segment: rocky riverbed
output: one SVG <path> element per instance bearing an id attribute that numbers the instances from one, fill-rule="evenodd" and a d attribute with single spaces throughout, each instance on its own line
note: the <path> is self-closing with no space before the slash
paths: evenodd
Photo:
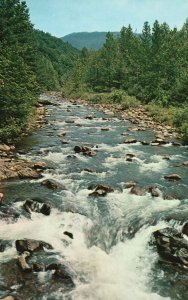
<path id="1" fill-rule="evenodd" d="M 1 184 L 0 193 L 0 298 L 8 300 L 21 299 L 53 299 L 132 300 L 187 299 L 188 238 L 187 221 L 188 186 L 187 167 L 187 147 L 182 144 L 174 128 L 155 123 L 141 107 L 136 110 L 122 111 L 120 107 L 100 105 L 92 106 L 81 101 L 66 100 L 56 93 L 41 96 L 38 107 L 42 113 L 37 122 L 38 130 L 23 138 L 16 148 L 12 145 L 0 144 L 1 167 L 0 174 Z"/>

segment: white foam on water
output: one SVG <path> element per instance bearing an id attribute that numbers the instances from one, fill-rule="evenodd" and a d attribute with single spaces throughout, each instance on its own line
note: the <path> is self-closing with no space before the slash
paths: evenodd
<path id="1" fill-rule="evenodd" d="M 131 163 L 131 164 L 136 162 L 140 162 L 142 160 L 139 160 L 139 159 L 135 157 L 132 162 L 127 161 L 126 158 L 126 156 L 119 157 L 115 157 L 111 155 L 110 157 L 106 158 L 104 163 L 102 164 L 106 167 L 111 167 L 109 168 L 116 167 L 118 165 L 126 164 L 130 164 Z"/>
<path id="2" fill-rule="evenodd" d="M 88 299 L 93 300 L 130 300 L 134 299 L 139 300 L 156 300 L 167 299 L 151 292 L 149 288 L 151 275 L 151 269 L 157 258 L 157 254 L 153 252 L 148 246 L 148 242 L 153 231 L 168 226 L 164 221 L 155 226 L 144 227 L 137 233 L 133 239 L 120 242 L 112 248 L 109 255 L 97 246 L 87 247 L 87 235 L 94 224 L 88 217 L 76 213 L 66 212 L 61 212 L 53 207 L 50 217 L 35 213 L 32 213 L 32 219 L 19 218 L 16 224 L 1 224 L 1 229 L 0 238 L 13 240 L 27 238 L 42 240 L 51 244 L 54 248 L 60 261 L 66 260 L 74 270 L 78 277 L 76 280 L 76 288 L 71 295 L 71 299 L 80 300 Z M 152 213 L 168 210 L 178 206 L 180 202 L 178 200 L 170 201 L 165 201 L 161 199 L 153 199 L 147 195 L 142 197 L 129 194 L 128 189 L 122 193 L 116 192 L 108 194 L 108 196 L 102 200 L 107 202 L 109 206 L 111 215 L 117 218 L 122 217 L 125 213 L 125 222 L 133 218 L 137 215 L 147 217 Z M 82 206 L 90 207 L 89 201 L 85 201 L 89 192 L 86 188 L 76 194 L 74 201 Z M 14 247 L 2 253 L 1 261 L 10 259 L 16 256 L 16 251 Z M 74 238 L 73 241 L 63 234 L 64 231 L 73 232 Z M 81 277 L 85 279 L 86 283 L 79 281 Z M 74 197 L 69 192 L 69 197 Z M 101 232 L 106 229 L 101 228 Z"/>
<path id="3" fill-rule="evenodd" d="M 99 144 L 98 145 L 98 150 L 104 151 L 112 153 L 117 152 L 121 153 L 122 155 L 124 154 L 131 153 L 135 153 L 135 155 L 143 155 L 144 153 L 144 152 L 134 148 L 135 147 L 133 146 L 137 144 L 126 144 L 123 143 L 115 145 L 111 145 L 103 143 Z"/>
<path id="4" fill-rule="evenodd" d="M 164 298 L 150 291 L 147 287 L 150 275 L 152 265 L 156 259 L 156 255 L 151 252 L 146 245 L 147 241 L 154 229 L 156 230 L 166 225 L 164 224 L 159 224 L 161 225 L 154 228 L 148 228 L 141 231 L 137 234 L 133 240 L 128 240 L 124 243 L 120 243 L 114 247 L 109 255 L 104 252 L 100 249 L 96 247 L 92 247 L 89 251 L 89 253 L 84 253 L 84 268 L 89 269 L 90 275 L 90 283 L 85 285 L 81 285 L 77 287 L 76 291 L 73 291 L 71 298 L 81 300 L 85 299 L 96 300 L 133 300 L 131 299 L 140 300 L 150 300 L 171 299 L 169 298 Z"/>
<path id="5" fill-rule="evenodd" d="M 60 163 L 60 162 L 64 162 L 66 160 L 67 156 L 67 155 L 69 152 L 69 150 L 68 152 L 66 148 L 66 152 L 68 153 L 56 152 L 50 152 L 43 157 L 43 159 L 48 161 Z"/>
<path id="6" fill-rule="evenodd" d="M 144 173 L 143 172 L 146 172 L 147 171 L 148 173 L 150 173 L 150 172 L 160 172 L 161 170 L 163 170 L 169 167 L 168 166 L 169 164 L 168 161 L 163 159 L 161 156 L 158 155 L 155 155 L 150 158 L 151 162 L 146 162 L 146 160 L 140 161 L 140 166 L 139 167 L 140 172 Z M 150 176 L 151 174 L 148 174 Z M 145 173 L 147 175 L 147 173 Z"/>

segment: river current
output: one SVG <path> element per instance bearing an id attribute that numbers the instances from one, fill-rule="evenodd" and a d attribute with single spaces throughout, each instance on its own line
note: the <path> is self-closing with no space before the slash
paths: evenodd
<path id="1" fill-rule="evenodd" d="M 70 267 L 74 276 L 75 289 L 67 291 L 63 294 L 57 290 L 51 294 L 45 294 L 38 299 L 112 300 L 169 300 L 188 299 L 188 292 L 177 284 L 175 272 L 163 268 L 158 262 L 159 257 L 156 250 L 150 242 L 152 232 L 170 225 L 176 228 L 182 227 L 182 221 L 188 211 L 188 183 L 187 168 L 180 165 L 187 160 L 187 146 L 174 146 L 169 139 L 168 145 L 160 146 L 143 145 L 139 142 L 132 144 L 124 144 L 125 137 L 120 135 L 133 125 L 119 116 L 104 113 L 85 105 L 74 105 L 62 98 L 57 106 L 47 106 L 50 114 L 47 118 L 48 122 L 45 127 L 24 138 L 19 148 L 25 151 L 20 157 L 33 161 L 45 161 L 49 168 L 43 172 L 43 178 L 35 180 L 13 181 L 3 183 L 3 190 L 7 202 L 19 208 L 20 202 L 13 203 L 14 199 L 21 196 L 26 198 L 37 197 L 50 199 L 53 207 L 50 216 L 33 213 L 30 219 L 21 216 L 16 222 L 8 224 L 4 221 L 0 221 L 0 238 L 14 240 L 22 238 L 27 238 L 40 240 L 50 243 L 54 248 L 60 261 L 65 261 Z M 141 188 L 155 183 L 164 194 L 172 196 L 170 200 L 165 200 L 161 197 L 153 197 L 148 193 L 142 196 L 138 196 L 130 193 L 130 189 L 124 189 L 124 183 L 133 179 Z M 89 196 L 88 186 L 97 183 L 107 184 L 114 187 L 115 191 L 103 197 L 93 197 Z M 97 153 L 96 157 L 90 157 L 74 152 L 75 145 L 93 145 Z M 57 191 L 50 190 L 40 184 L 45 179 L 53 179 L 66 186 L 67 190 Z M 156 138 L 152 130 L 140 132 L 129 132 L 129 136 L 144 141 L 151 141 Z M 8 261 L 17 255 L 14 245 L 0 255 L 0 263 Z M 170 182 L 164 179 L 164 175 L 178 173 L 182 179 L 177 182 Z M 62 131 L 66 131 L 66 138 L 70 144 L 63 144 L 59 135 Z M 71 241 L 63 235 L 64 230 L 73 233 L 74 237 Z M 132 162 L 126 160 L 127 153 L 134 153 L 135 157 Z M 46 280 L 44 272 L 39 272 L 38 281 Z M 110 131 L 101 131 L 101 127 L 109 127 Z M 164 160 L 163 155 L 168 155 L 171 160 Z M 93 119 L 86 119 L 86 115 L 92 115 Z M 87 169 L 94 169 L 94 172 L 88 172 Z M 30 296 L 27 299 L 37 299 Z"/>

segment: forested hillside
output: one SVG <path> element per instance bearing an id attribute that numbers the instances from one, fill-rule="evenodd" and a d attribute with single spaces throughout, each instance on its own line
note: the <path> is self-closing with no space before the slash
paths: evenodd
<path id="1" fill-rule="evenodd" d="M 71 46 L 64 43 L 61 40 L 41 31 L 34 30 L 29 17 L 29 12 L 25 2 L 18 0 L 0 0 L 0 90 L 0 140 L 6 140 L 13 137 L 17 137 L 28 122 L 36 100 L 39 93 L 46 90 L 57 89 L 61 86 L 68 70 L 70 70 L 74 63 L 74 59 L 76 58 L 78 51 Z"/>
<path id="2" fill-rule="evenodd" d="M 97 50 L 101 48 L 104 44 L 106 39 L 106 36 L 107 32 L 80 32 L 76 33 L 72 33 L 62 37 L 62 39 L 64 42 L 68 42 L 70 44 L 74 47 L 80 50 L 85 47 L 89 49 L 93 49 Z M 114 37 L 119 35 L 119 32 L 113 32 Z"/>
<path id="3" fill-rule="evenodd" d="M 149 22 L 144 23 L 142 34 L 137 37 L 133 32 L 131 26 L 123 27 L 119 37 L 115 37 L 112 33 L 108 33 L 104 46 L 98 51 L 90 51 L 83 49 L 81 56 L 69 79 L 66 83 L 65 92 L 68 95 L 76 95 L 80 97 L 86 97 L 95 93 L 95 97 L 96 101 L 100 99 L 103 92 L 103 98 L 110 93 L 108 98 L 115 102 L 123 102 L 127 95 L 136 97 L 134 102 L 133 98 L 129 98 L 130 102 L 138 103 L 136 98 L 145 104 L 150 104 L 150 110 L 153 110 L 154 115 L 159 114 L 159 107 L 164 107 L 169 109 L 167 112 L 168 117 L 173 124 L 180 126 L 185 135 L 188 136 L 188 38 L 188 19 L 179 31 L 175 28 L 171 29 L 166 23 L 160 24 L 156 20 L 151 29 Z"/>

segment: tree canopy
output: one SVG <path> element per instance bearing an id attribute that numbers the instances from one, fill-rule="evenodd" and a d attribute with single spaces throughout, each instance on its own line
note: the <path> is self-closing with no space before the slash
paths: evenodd
<path id="1" fill-rule="evenodd" d="M 68 70 L 72 69 L 78 51 L 71 46 L 54 37 L 49 34 L 34 29 L 30 21 L 28 9 L 24 1 L 16 0 L 0 0 L 0 90 L 0 139 L 3 140 L 18 136 L 27 123 L 38 94 L 42 91 L 60 88 Z"/>

